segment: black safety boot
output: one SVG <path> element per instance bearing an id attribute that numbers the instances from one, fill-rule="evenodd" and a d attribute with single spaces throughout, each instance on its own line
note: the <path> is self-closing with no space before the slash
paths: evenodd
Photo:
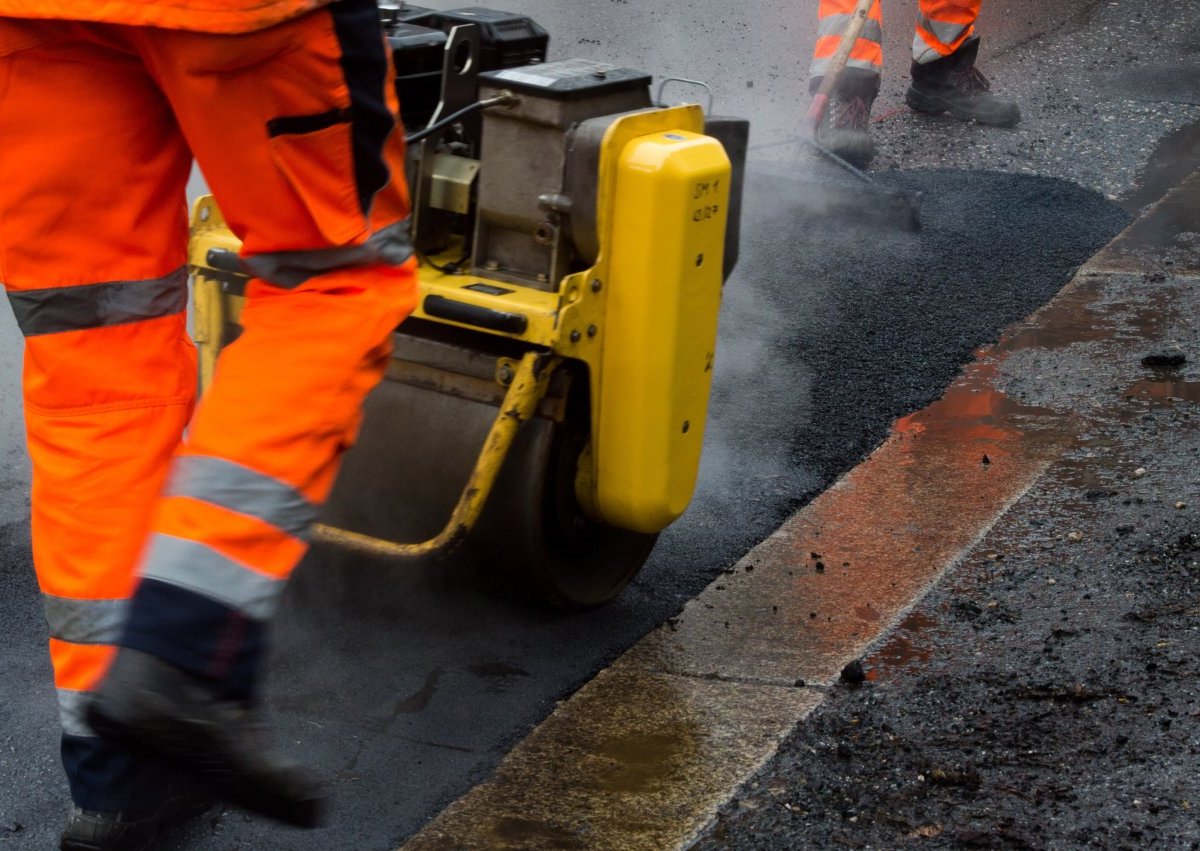
<path id="1" fill-rule="evenodd" d="M 971 36 L 953 54 L 926 64 L 913 63 L 911 70 L 912 82 L 906 94 L 906 103 L 915 110 L 936 115 L 947 113 L 957 119 L 1004 127 L 1015 126 L 1021 119 L 1020 109 L 1016 102 L 998 97 L 990 92 L 990 83 L 975 66 L 980 41 L 978 36 Z"/>
<path id="2" fill-rule="evenodd" d="M 60 840 L 60 851 L 150 851 L 161 831 L 202 815 L 217 804 L 216 798 L 208 791 L 181 780 L 178 788 L 173 787 L 167 798 L 158 806 L 150 809 L 119 812 L 101 812 L 72 807 Z"/>
<path id="3" fill-rule="evenodd" d="M 868 129 L 871 109 L 879 88 L 879 75 L 854 69 L 845 69 L 830 97 L 830 103 L 817 132 L 817 141 L 827 149 L 858 168 L 866 168 L 874 157 L 875 147 Z M 812 79 L 810 89 L 813 93 L 820 87 L 822 77 Z"/>
<path id="4" fill-rule="evenodd" d="M 319 824 L 324 799 L 318 786 L 299 765 L 277 756 L 270 743 L 269 731 L 257 712 L 245 702 L 222 696 L 213 683 L 191 675 L 154 656 L 122 647 L 88 708 L 87 721 L 98 735 L 171 761 L 194 772 L 220 798 L 245 809 L 299 827 L 313 827 Z"/>

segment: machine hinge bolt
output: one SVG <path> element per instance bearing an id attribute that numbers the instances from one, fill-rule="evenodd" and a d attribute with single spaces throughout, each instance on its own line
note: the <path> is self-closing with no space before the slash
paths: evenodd
<path id="1" fill-rule="evenodd" d="M 596 325 L 593 324 L 588 326 L 587 330 L 587 334 L 589 338 L 595 337 L 598 331 L 598 329 Z"/>
<path id="2" fill-rule="evenodd" d="M 489 271 L 498 271 L 500 268 L 500 263 L 496 260 L 489 260 L 484 263 L 486 269 Z"/>
<path id="3" fill-rule="evenodd" d="M 578 330 L 573 330 L 570 335 L 570 339 L 572 343 L 578 343 L 581 339 L 582 336 Z"/>
<path id="4" fill-rule="evenodd" d="M 596 279 L 591 282 L 590 286 L 592 293 L 599 293 L 603 287 L 602 282 L 598 279 Z"/>
<path id="5" fill-rule="evenodd" d="M 546 273 L 538 273 L 536 277 L 537 281 L 541 283 L 546 283 L 550 279 Z"/>
<path id="6" fill-rule="evenodd" d="M 499 365 L 497 372 L 497 378 L 500 384 L 508 386 L 511 383 L 514 377 L 514 372 L 512 366 L 506 362 Z"/>

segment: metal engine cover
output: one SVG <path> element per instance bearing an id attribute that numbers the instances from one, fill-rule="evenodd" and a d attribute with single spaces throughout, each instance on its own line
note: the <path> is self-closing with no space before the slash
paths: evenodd
<path id="1" fill-rule="evenodd" d="M 552 291 L 566 274 L 574 271 L 578 254 L 570 237 L 569 221 L 572 201 L 564 192 L 564 174 L 568 151 L 568 132 L 573 126 L 592 118 L 650 107 L 649 74 L 589 60 L 575 59 L 480 74 L 480 98 L 490 98 L 507 89 L 519 97 L 516 106 L 485 112 L 473 261 L 478 274 Z"/>

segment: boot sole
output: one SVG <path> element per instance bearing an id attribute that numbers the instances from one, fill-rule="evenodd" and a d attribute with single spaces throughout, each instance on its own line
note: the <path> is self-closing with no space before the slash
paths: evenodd
<path id="1" fill-rule="evenodd" d="M 78 836 L 64 835 L 60 838 L 59 851 L 150 851 L 155 848 L 161 834 L 173 828 L 200 817 L 217 806 L 216 796 L 198 796 L 194 801 L 182 804 L 167 802 L 161 813 L 149 818 L 142 828 L 142 835 L 127 835 L 118 839 L 119 844 L 103 840 L 91 840 Z"/>
<path id="2" fill-rule="evenodd" d="M 152 851 L 159 838 L 160 830 L 154 829 L 150 834 L 140 838 L 135 843 L 115 844 L 108 842 L 96 842 L 80 839 L 64 837 L 59 841 L 59 851 Z"/>
<path id="3" fill-rule="evenodd" d="M 973 121 L 991 126 L 1006 127 L 1016 126 L 1021 118 L 1019 109 L 1014 109 L 1012 114 L 993 116 L 973 112 L 959 108 L 941 97 L 922 93 L 910 86 L 905 97 L 906 103 L 913 109 L 926 114 L 937 115 L 948 113 L 954 118 L 964 121 Z"/>
<path id="4" fill-rule="evenodd" d="M 268 782 L 239 769 L 233 755 L 220 743 L 220 735 L 207 723 L 200 721 L 185 722 L 170 718 L 145 719 L 135 727 L 121 723 L 105 711 L 103 695 L 97 695 L 87 711 L 87 721 L 97 734 L 140 752 L 168 759 L 192 772 L 222 799 L 245 810 L 297 827 L 310 828 L 321 825 L 324 800 L 320 796 L 294 797 L 271 792 Z"/>
<path id="5" fill-rule="evenodd" d="M 99 844 L 81 840 L 67 839 L 60 840 L 59 851 L 152 851 L 158 839 L 158 831 L 151 836 L 147 837 L 145 841 L 135 845 L 125 845 Z"/>

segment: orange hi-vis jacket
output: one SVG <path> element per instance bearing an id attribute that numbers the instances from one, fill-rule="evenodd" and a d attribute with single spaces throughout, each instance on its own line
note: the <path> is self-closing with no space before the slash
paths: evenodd
<path id="1" fill-rule="evenodd" d="M 227 34 L 245 33 L 269 27 L 326 5 L 333 0 L 96 0 L 92 2 L 77 0 L 0 0 L 0 16 L 7 17 L 87 21 Z"/>

